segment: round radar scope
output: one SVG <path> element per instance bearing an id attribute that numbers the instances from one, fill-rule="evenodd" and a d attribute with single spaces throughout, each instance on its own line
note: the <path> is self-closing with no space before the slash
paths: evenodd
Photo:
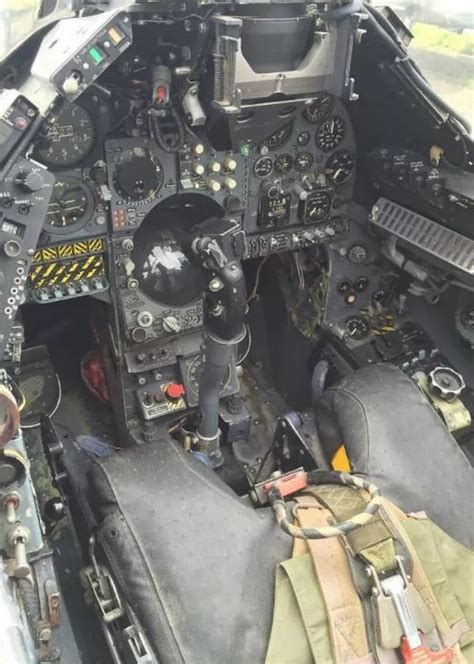
<path id="1" fill-rule="evenodd" d="M 179 223 L 181 219 L 173 218 L 179 214 L 168 210 L 163 210 L 162 214 L 153 215 L 145 221 L 135 235 L 134 240 L 134 247 L 131 257 L 134 264 L 134 276 L 138 281 L 140 290 L 149 298 L 158 304 L 171 307 L 181 307 L 187 305 L 201 297 L 204 285 L 201 269 L 191 263 L 176 237 L 173 231 L 173 221 Z"/>
<path id="2" fill-rule="evenodd" d="M 157 304 L 167 307 L 183 307 L 191 304 L 202 296 L 205 286 L 204 274 L 200 266 L 192 260 L 189 249 L 192 234 L 191 229 L 206 219 L 213 216 L 222 216 L 222 210 L 215 202 L 202 195 L 180 195 L 169 199 L 167 203 L 156 207 L 146 218 L 134 235 L 134 244 L 131 256 L 134 266 L 133 276 L 137 280 L 141 292 Z"/>

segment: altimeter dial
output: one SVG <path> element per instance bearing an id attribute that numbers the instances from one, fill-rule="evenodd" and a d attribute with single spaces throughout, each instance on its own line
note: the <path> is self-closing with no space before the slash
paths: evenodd
<path id="1" fill-rule="evenodd" d="M 345 121 L 340 117 L 336 116 L 332 116 L 323 123 L 316 134 L 316 142 L 318 147 L 325 152 L 329 152 L 337 148 L 345 136 Z"/>
<path id="2" fill-rule="evenodd" d="M 328 160 L 326 164 L 326 172 L 331 182 L 336 185 L 344 184 L 349 181 L 353 174 L 355 166 L 355 157 L 350 151 L 340 151 L 333 154 Z"/>

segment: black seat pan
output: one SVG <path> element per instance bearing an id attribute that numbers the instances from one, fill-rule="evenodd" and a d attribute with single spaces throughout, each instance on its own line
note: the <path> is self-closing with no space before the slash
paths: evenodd
<path id="1" fill-rule="evenodd" d="M 261 664 L 264 660 L 272 619 L 275 568 L 278 562 L 291 556 L 292 540 L 279 530 L 269 509 L 256 509 L 230 491 L 212 471 L 170 442 L 163 441 L 121 452 L 94 465 L 93 480 L 96 494 L 95 507 L 100 522 L 99 537 L 123 593 L 136 612 L 162 664 Z M 399 371 L 387 365 L 359 370 L 327 393 L 338 415 L 347 448 L 355 470 L 369 474 L 382 491 L 406 511 L 424 510 L 446 531 L 468 546 L 474 543 L 472 524 L 473 470 L 456 443 L 417 387 Z"/>

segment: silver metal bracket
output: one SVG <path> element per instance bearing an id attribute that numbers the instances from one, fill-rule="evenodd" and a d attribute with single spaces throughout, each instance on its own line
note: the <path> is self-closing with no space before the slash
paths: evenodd
<path id="1" fill-rule="evenodd" d="M 406 572 L 401 557 L 397 556 L 398 571 L 384 578 L 380 577 L 373 566 L 369 566 L 367 571 L 373 582 L 372 597 L 378 643 L 382 648 L 390 650 L 399 648 L 403 639 L 412 650 L 423 647 L 422 635 L 431 634 L 436 627 L 434 618 Z"/>
<path id="2" fill-rule="evenodd" d="M 89 541 L 89 554 L 93 564 L 83 569 L 83 574 L 92 593 L 97 608 L 104 623 L 111 623 L 124 615 L 124 609 L 114 581 L 108 570 L 97 562 L 95 555 L 95 539 L 92 535 Z"/>

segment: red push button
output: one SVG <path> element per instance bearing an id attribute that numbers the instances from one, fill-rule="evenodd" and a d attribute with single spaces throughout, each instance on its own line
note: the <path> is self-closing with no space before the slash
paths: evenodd
<path id="1" fill-rule="evenodd" d="M 171 383 L 166 386 L 165 393 L 166 397 L 171 400 L 177 400 L 184 396 L 185 392 L 185 389 L 183 385 L 178 383 Z"/>

